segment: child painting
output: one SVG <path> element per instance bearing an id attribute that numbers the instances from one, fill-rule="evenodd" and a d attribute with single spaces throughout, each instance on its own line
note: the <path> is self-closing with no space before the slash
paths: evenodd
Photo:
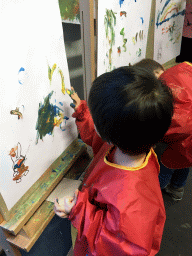
<path id="1" fill-rule="evenodd" d="M 60 217 L 69 219 L 78 232 L 73 255 L 109 255 L 151 255 L 155 255 L 159 252 L 166 217 L 164 204 L 158 178 L 159 172 L 158 159 L 152 147 L 164 136 L 170 126 L 173 110 L 173 98 L 170 89 L 152 74 L 144 69 L 137 67 L 121 67 L 98 77 L 94 81 L 89 95 L 88 106 L 86 102 L 79 99 L 77 93 L 70 95 L 76 103 L 73 117 L 76 118 L 76 123 L 81 136 L 82 140 L 93 148 L 94 158 L 82 184 L 82 189 L 76 192 L 74 197 L 66 197 L 60 205 L 55 199 L 55 213 Z"/>

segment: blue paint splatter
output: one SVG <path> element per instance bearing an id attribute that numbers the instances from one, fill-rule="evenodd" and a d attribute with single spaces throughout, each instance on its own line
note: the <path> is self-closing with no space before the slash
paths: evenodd
<path id="1" fill-rule="evenodd" d="M 66 126 L 66 121 L 70 119 L 66 116 L 64 116 L 65 124 Z M 60 129 L 63 131 L 65 131 L 65 128 L 62 128 L 60 123 Z"/>
<path id="2" fill-rule="evenodd" d="M 141 17 L 140 18 L 142 22 L 142 25 L 144 23 L 144 19 L 145 18 Z"/>
<path id="3" fill-rule="evenodd" d="M 61 102 L 58 103 L 62 106 L 63 106 L 63 103 Z"/>
<path id="4" fill-rule="evenodd" d="M 22 66 L 19 70 L 18 75 L 21 71 L 25 71 L 25 70 Z"/>
<path id="5" fill-rule="evenodd" d="M 120 8 L 122 4 L 123 4 L 124 0 L 119 0 Z"/>
<path id="6" fill-rule="evenodd" d="M 176 14 L 175 13 L 170 17 L 166 19 L 161 22 L 159 22 L 160 17 L 163 13 L 166 7 L 170 2 L 172 0 L 167 0 L 162 10 L 158 15 L 156 25 L 158 29 L 159 24 L 160 25 L 161 25 L 166 22 L 175 17 L 179 16 L 180 15 L 184 16 L 185 12 L 185 10 L 181 11 Z"/>
<path id="7" fill-rule="evenodd" d="M 55 105 L 53 105 L 53 109 L 55 117 L 56 116 L 58 116 L 61 110 L 63 113 L 63 110 L 57 106 Z"/>
<path id="8" fill-rule="evenodd" d="M 20 73 L 21 72 L 26 70 L 22 67 L 21 67 L 18 72 L 19 75 Z M 23 84 L 21 80 L 19 80 L 17 81 L 21 84 Z"/>

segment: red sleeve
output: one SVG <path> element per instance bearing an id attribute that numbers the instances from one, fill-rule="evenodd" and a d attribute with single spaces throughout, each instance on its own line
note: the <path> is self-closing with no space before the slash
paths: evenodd
<path id="1" fill-rule="evenodd" d="M 75 118 L 76 118 L 76 124 L 82 140 L 88 145 L 92 147 L 95 156 L 100 149 L 104 142 L 98 134 L 96 133 L 93 121 L 88 107 L 86 101 L 82 100 L 79 106 L 73 114 L 72 116 Z"/>
<path id="2" fill-rule="evenodd" d="M 118 197 L 116 196 L 118 199 L 114 199 L 115 191 L 113 186 L 113 191 L 110 189 L 107 194 L 111 195 L 113 199 L 113 202 L 98 192 L 94 202 L 90 200 L 89 192 L 86 188 L 83 192 L 79 192 L 77 203 L 73 208 L 69 217 L 74 227 L 78 230 L 78 234 L 75 247 L 75 255 L 85 255 L 82 251 L 86 249 L 81 246 L 85 244 L 89 251 L 88 255 L 119 255 L 123 256 L 130 255 L 137 255 L 144 256 L 148 255 L 152 256 L 156 255 L 159 249 L 162 236 L 165 218 L 157 203 L 146 199 L 144 196 L 139 201 L 137 193 L 132 195 L 134 197 L 130 202 L 127 197 L 127 193 Z M 118 201 L 118 207 L 116 204 L 116 200 Z M 105 203 L 97 203 L 101 201 Z"/>
<path id="3" fill-rule="evenodd" d="M 168 130 L 163 139 L 163 141 L 169 145 L 163 154 L 161 158 L 162 163 L 169 168 L 176 169 L 187 167 L 190 167 L 192 164 L 192 148 L 191 144 L 192 140 L 192 90 L 191 86 L 192 80 L 192 64 L 186 62 L 177 65 L 167 70 L 162 74 L 160 78 L 164 80 L 171 89 L 173 93 L 175 102 L 174 103 L 174 112 L 171 124 Z"/>
<path id="4" fill-rule="evenodd" d="M 177 142 L 170 145 L 169 145 L 163 153 L 161 157 L 161 162 L 167 167 L 171 169 L 178 169 L 187 168 L 191 167 L 192 163 L 192 136 L 190 136 L 181 143 L 182 142 Z"/>

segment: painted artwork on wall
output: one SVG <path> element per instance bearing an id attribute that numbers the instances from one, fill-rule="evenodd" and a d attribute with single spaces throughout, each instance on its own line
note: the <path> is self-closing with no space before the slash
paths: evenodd
<path id="1" fill-rule="evenodd" d="M 79 4 L 79 0 L 58 0 L 59 4 L 61 17 L 63 22 L 70 23 L 80 24 L 80 13 Z"/>
<path id="2" fill-rule="evenodd" d="M 99 0 L 98 3 L 98 75 L 99 75 L 105 72 L 110 71 L 121 66 L 124 66 L 138 62 L 146 56 L 146 50 L 148 31 L 150 15 L 151 5 L 151 0 L 144 1 L 140 0 L 107 0 L 103 1 Z"/>
<path id="3" fill-rule="evenodd" d="M 156 3 L 155 27 L 154 48 L 154 60 L 162 64 L 163 64 L 174 58 L 180 54 L 180 51 L 182 35 L 183 26 L 186 2 L 185 0 L 157 0 Z"/>
<path id="4" fill-rule="evenodd" d="M 1 97 L 0 106 L 1 115 L 0 126 L 0 192 L 6 204 L 8 209 L 11 209 L 14 205 L 42 175 L 47 169 L 77 137 L 77 130 L 74 119 L 72 115 L 74 111 L 70 106 L 72 101 L 67 91 L 71 88 L 64 42 L 62 26 L 58 1 L 54 0 L 49 1 L 45 0 L 7 0 L 0 7 L 0 30 L 1 34 L 0 61 L 1 74 L 0 79 L 0 93 Z"/>

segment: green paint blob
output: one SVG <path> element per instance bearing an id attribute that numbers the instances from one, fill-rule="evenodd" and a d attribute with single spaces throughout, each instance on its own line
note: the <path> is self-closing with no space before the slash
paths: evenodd
<path id="1" fill-rule="evenodd" d="M 54 125 L 54 108 L 53 104 L 50 104 L 50 99 L 53 94 L 53 90 L 44 100 L 44 104 L 40 103 L 39 106 L 38 114 L 38 118 L 36 126 L 37 134 L 36 141 L 36 145 L 38 142 L 38 138 L 43 139 L 44 136 L 46 136 L 46 134 L 51 134 L 53 133 Z"/>
<path id="2" fill-rule="evenodd" d="M 79 0 L 59 0 L 59 4 L 61 16 L 61 18 L 65 20 L 68 19 L 72 21 L 76 19 L 80 20 L 80 15 L 79 4 Z"/>
<path id="3" fill-rule="evenodd" d="M 106 38 L 108 39 L 109 45 L 110 47 L 108 57 L 109 55 L 109 68 L 111 72 L 112 66 L 112 48 L 115 43 L 115 33 L 114 26 L 116 26 L 116 14 L 118 14 L 112 11 L 113 10 L 106 9 L 106 13 L 104 18 L 104 22 L 105 28 Z M 110 32 L 110 39 L 109 36 L 109 30 Z"/>

